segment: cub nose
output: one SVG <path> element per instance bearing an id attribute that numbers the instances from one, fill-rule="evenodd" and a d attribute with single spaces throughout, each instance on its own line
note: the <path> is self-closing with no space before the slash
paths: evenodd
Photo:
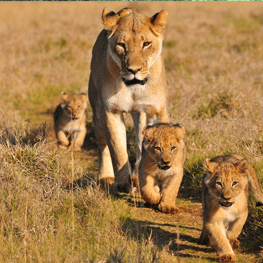
<path id="1" fill-rule="evenodd" d="M 231 198 L 232 197 L 224 196 L 223 195 L 223 199 L 226 201 L 229 201 Z"/>
<path id="2" fill-rule="evenodd" d="M 167 160 L 161 159 L 162 163 L 166 165 L 167 165 L 171 162 L 168 160 Z"/>

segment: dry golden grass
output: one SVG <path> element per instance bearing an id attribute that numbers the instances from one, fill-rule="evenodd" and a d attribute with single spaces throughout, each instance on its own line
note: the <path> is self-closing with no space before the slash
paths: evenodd
<path id="1" fill-rule="evenodd" d="M 117 199 L 108 197 L 98 189 L 96 181 L 97 165 L 95 145 L 91 121 L 92 111 L 87 107 L 89 140 L 93 144 L 83 153 L 73 154 L 57 150 L 52 129 L 52 114 L 58 102 L 59 92 L 87 91 L 92 47 L 102 27 L 101 14 L 103 7 L 116 11 L 128 4 L 121 2 L 0 2 L 0 164 L 0 251 L 0 262 L 125 262 L 214 262 L 215 252 L 195 245 L 201 228 L 200 205 L 193 202 L 200 201 L 200 190 L 203 158 L 234 152 L 243 155 L 252 162 L 263 186 L 263 145 L 263 62 L 263 6 L 259 2 L 130 2 L 144 14 L 150 16 L 162 9 L 168 10 L 169 17 L 165 31 L 163 53 L 166 67 L 169 92 L 169 111 L 172 122 L 178 122 L 185 127 L 188 152 L 183 183 L 179 195 L 187 199 L 179 199 L 180 215 L 174 217 L 156 214 L 149 209 L 133 207 L 137 200 L 130 197 Z M 241 243 L 245 248 L 242 254 L 237 254 L 240 262 L 262 262 L 263 222 L 261 209 L 256 209 L 253 197 L 251 197 L 249 218 L 241 237 Z M 131 160 L 134 160 L 134 146 L 129 127 L 129 144 Z M 71 190 L 72 179 L 75 187 L 74 195 Z M 181 242 L 176 239 L 180 230 Z"/>

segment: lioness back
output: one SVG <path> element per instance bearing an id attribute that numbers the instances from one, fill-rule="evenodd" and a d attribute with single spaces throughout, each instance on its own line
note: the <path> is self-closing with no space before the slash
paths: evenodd
<path id="1" fill-rule="evenodd" d="M 54 113 L 54 124 L 56 135 L 58 141 L 58 145 L 62 148 L 72 148 L 77 151 L 80 151 L 84 141 L 86 134 L 86 115 L 85 111 L 87 107 L 87 101 L 88 97 L 86 93 L 78 94 L 72 94 L 68 95 L 62 92 L 61 97 L 62 103 L 58 105 Z"/>
<path id="2" fill-rule="evenodd" d="M 233 249 L 239 246 L 239 242 L 237 239 L 240 234 L 248 216 L 248 187 L 250 183 L 255 196 L 261 204 L 263 201 L 263 196 L 257 176 L 251 164 L 241 156 L 236 154 L 228 154 L 230 155 L 220 156 L 213 159 L 206 159 L 204 163 L 205 169 L 205 174 L 203 178 L 202 194 L 203 216 L 203 227 L 200 239 L 200 244 L 211 244 L 215 249 L 219 257 L 219 262 L 235 262 L 236 258 Z"/>
<path id="3" fill-rule="evenodd" d="M 143 142 L 142 158 L 139 167 L 139 178 L 141 194 L 146 203 L 157 206 L 160 211 L 168 213 L 175 213 L 179 210 L 175 207 L 175 202 L 182 179 L 183 175 L 183 165 L 185 160 L 186 148 L 183 139 L 185 132 L 184 128 L 180 125 L 164 124 L 154 124 L 156 125 L 146 127 L 143 132 L 144 137 Z"/>
<path id="4" fill-rule="evenodd" d="M 136 175 L 141 155 L 142 133 L 143 128 L 148 124 L 152 124 L 156 122 L 169 122 L 166 105 L 167 88 L 166 83 L 164 62 L 161 54 L 162 50 L 163 32 L 168 15 L 166 11 L 162 10 L 151 17 L 144 16 L 136 9 L 132 7 L 127 7 L 118 12 L 103 10 L 102 15 L 102 21 L 105 27 L 100 33 L 93 47 L 91 65 L 91 71 L 89 83 L 89 98 L 93 113 L 93 120 L 95 133 L 98 141 L 99 149 L 99 161 L 100 167 L 99 174 L 99 178 L 102 183 L 110 181 L 109 178 L 114 179 L 114 184 L 111 188 L 112 192 L 119 191 L 129 192 L 131 190 L 130 175 L 131 174 L 127 151 L 126 133 L 123 115 L 124 112 L 131 113 L 134 123 L 137 155 L 134 172 Z"/>

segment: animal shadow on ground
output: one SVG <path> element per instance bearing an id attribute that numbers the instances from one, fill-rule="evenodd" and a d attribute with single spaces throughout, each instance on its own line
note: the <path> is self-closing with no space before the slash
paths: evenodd
<path id="1" fill-rule="evenodd" d="M 191 250 L 208 253 L 214 252 L 211 247 L 206 247 L 198 245 L 198 239 L 186 234 L 182 234 L 179 232 L 184 232 L 188 229 L 199 230 L 199 229 L 184 227 L 186 226 L 178 226 L 170 224 L 164 223 L 159 223 L 148 221 L 143 221 L 127 218 L 122 227 L 123 231 L 136 240 L 141 239 L 146 236 L 150 236 L 154 244 L 161 250 L 164 248 L 168 248 L 168 252 L 174 255 L 186 258 L 191 258 L 194 256 L 184 251 Z M 161 228 L 168 227 L 172 229 L 178 233 L 170 232 Z M 192 244 L 186 245 L 181 243 L 181 241 L 186 241 Z M 207 259 L 214 261 L 214 258 L 207 257 Z"/>

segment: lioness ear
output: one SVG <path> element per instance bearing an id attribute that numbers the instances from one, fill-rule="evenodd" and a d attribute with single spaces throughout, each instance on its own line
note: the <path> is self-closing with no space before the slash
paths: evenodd
<path id="1" fill-rule="evenodd" d="M 115 31 L 117 27 L 117 23 L 120 17 L 119 16 L 119 15 L 112 11 L 110 13 L 105 7 L 102 13 L 102 20 L 104 25 L 107 30 L 111 31 L 111 34 Z"/>
<path id="2" fill-rule="evenodd" d="M 205 172 L 206 174 L 207 172 L 213 174 L 215 170 L 215 169 L 218 165 L 219 164 L 210 160 L 212 159 L 206 158 L 203 163 Z"/>
<path id="3" fill-rule="evenodd" d="M 175 128 L 175 132 L 177 137 L 177 141 L 180 143 L 182 140 L 185 134 L 185 130 L 184 127 L 178 124 L 172 126 Z"/>
<path id="4" fill-rule="evenodd" d="M 155 14 L 155 15 L 150 18 L 152 25 L 153 23 L 153 28 L 156 33 L 161 34 L 163 31 L 165 27 L 165 24 L 168 18 L 168 14 L 165 10 L 161 10 L 160 12 Z"/>

